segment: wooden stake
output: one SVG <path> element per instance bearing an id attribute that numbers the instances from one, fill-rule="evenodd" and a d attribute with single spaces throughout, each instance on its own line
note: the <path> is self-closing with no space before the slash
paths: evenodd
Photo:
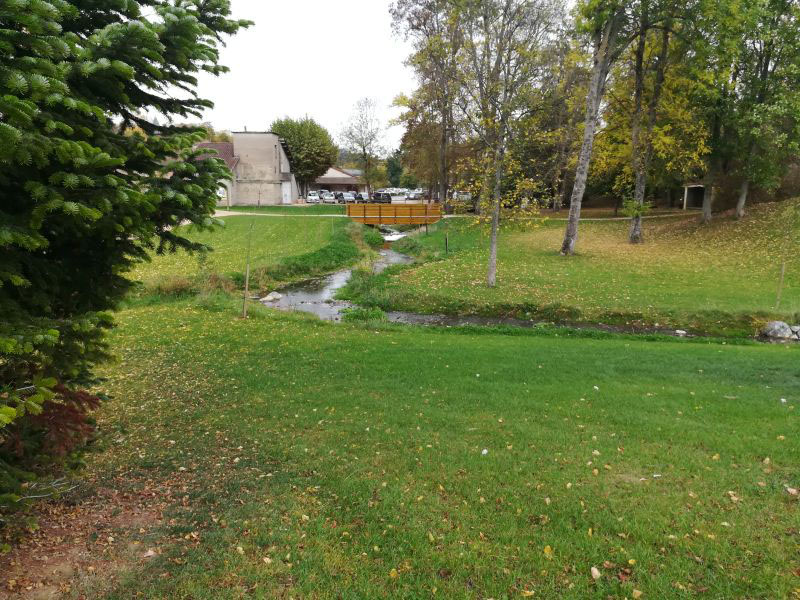
<path id="1" fill-rule="evenodd" d="M 786 264 L 785 259 L 782 263 L 781 268 L 778 287 L 776 303 L 776 309 L 778 309 L 780 305 L 784 283 Z"/>
<path id="2" fill-rule="evenodd" d="M 245 284 L 243 301 L 242 318 L 247 319 L 247 303 L 249 295 L 249 285 L 250 263 L 250 256 L 252 233 L 254 224 L 254 220 L 251 220 L 248 235 L 246 257 L 246 261 Z"/>

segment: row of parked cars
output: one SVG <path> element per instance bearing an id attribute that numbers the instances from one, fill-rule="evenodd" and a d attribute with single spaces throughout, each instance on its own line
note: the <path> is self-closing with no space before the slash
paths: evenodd
<path id="1" fill-rule="evenodd" d="M 327 190 L 321 190 L 308 192 L 306 199 L 306 203 L 327 203 L 329 204 L 344 203 L 369 202 L 369 195 L 366 193 L 360 193 L 355 191 L 345 192 L 331 192 Z"/>
<path id="2" fill-rule="evenodd" d="M 370 198 L 369 193 L 352 191 L 346 192 L 332 192 L 328 190 L 311 191 L 307 193 L 306 202 L 315 204 L 320 203 L 337 204 L 366 202 L 387 203 L 391 203 L 393 199 L 418 200 L 424 198 L 424 190 L 420 189 L 413 190 L 393 188 L 377 189 Z"/>

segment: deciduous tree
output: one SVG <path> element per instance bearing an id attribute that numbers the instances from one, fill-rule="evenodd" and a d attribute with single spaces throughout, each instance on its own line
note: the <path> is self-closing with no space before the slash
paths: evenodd
<path id="1" fill-rule="evenodd" d="M 359 164 L 363 171 L 363 177 L 371 194 L 377 176 L 376 171 L 380 155 L 384 152 L 381 140 L 385 130 L 377 115 L 375 101 L 369 98 L 363 98 L 356 103 L 349 121 L 341 132 L 341 140 L 344 147 L 358 157 Z"/>
<path id="2" fill-rule="evenodd" d="M 464 35 L 464 51 L 460 72 L 463 78 L 462 83 L 461 109 L 467 121 L 483 146 L 484 183 L 482 187 L 484 199 L 491 216 L 490 250 L 487 273 L 487 285 L 495 287 L 497 274 L 497 245 L 508 140 L 512 120 L 524 114 L 526 106 L 524 100 L 541 71 L 540 55 L 554 30 L 560 16 L 561 5 L 555 0 L 475 0 L 464 3 L 460 16 Z"/>
<path id="3" fill-rule="evenodd" d="M 292 171 L 301 187 L 303 194 L 307 194 L 308 184 L 324 174 L 336 162 L 338 155 L 338 150 L 329 132 L 315 121 L 308 117 L 297 120 L 286 117 L 272 122 L 271 130 L 285 140 L 289 149 Z"/>
<path id="4" fill-rule="evenodd" d="M 585 0 L 580 6 L 580 27 L 591 39 L 593 51 L 593 67 L 586 97 L 583 138 L 577 164 L 576 173 L 570 200 L 570 210 L 564 238 L 561 248 L 561 254 L 566 256 L 574 253 L 578 235 L 581 207 L 587 180 L 599 110 L 605 89 L 610 68 L 630 42 L 630 0 Z"/>

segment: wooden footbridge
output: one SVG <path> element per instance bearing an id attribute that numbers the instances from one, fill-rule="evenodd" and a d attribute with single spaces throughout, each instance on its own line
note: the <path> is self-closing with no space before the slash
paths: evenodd
<path id="1" fill-rule="evenodd" d="M 442 217 L 441 203 L 403 204 L 390 204 L 369 203 L 365 204 L 346 204 L 347 217 L 362 224 L 373 225 L 409 224 L 427 225 L 439 221 Z"/>

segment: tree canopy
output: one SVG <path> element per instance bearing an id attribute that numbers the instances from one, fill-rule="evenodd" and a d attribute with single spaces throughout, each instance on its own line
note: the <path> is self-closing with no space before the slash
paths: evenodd
<path id="1" fill-rule="evenodd" d="M 172 125 L 172 119 L 198 118 L 212 103 L 195 93 L 198 73 L 222 74 L 218 51 L 223 35 L 232 34 L 249 23 L 230 19 L 229 0 L 195 2 L 148 0 L 110 0 L 88 3 L 78 0 L 13 0 L 0 4 L 0 236 L 0 446 L 12 432 L 16 421 L 68 396 L 68 392 L 93 382 L 92 367 L 106 356 L 104 333 L 113 323 L 110 314 L 133 284 L 125 273 L 137 261 L 147 260 L 150 251 L 199 250 L 174 227 L 185 222 L 204 229 L 212 226 L 217 188 L 230 175 L 222 160 L 202 156 L 192 147 L 205 136 L 201 129 Z"/>
<path id="2" fill-rule="evenodd" d="M 296 178 L 305 192 L 308 184 L 325 173 L 329 167 L 335 164 L 338 156 L 338 150 L 329 132 L 315 121 L 308 117 L 297 120 L 286 117 L 272 122 L 271 130 L 285 140 L 289 149 L 291 166 Z"/>

